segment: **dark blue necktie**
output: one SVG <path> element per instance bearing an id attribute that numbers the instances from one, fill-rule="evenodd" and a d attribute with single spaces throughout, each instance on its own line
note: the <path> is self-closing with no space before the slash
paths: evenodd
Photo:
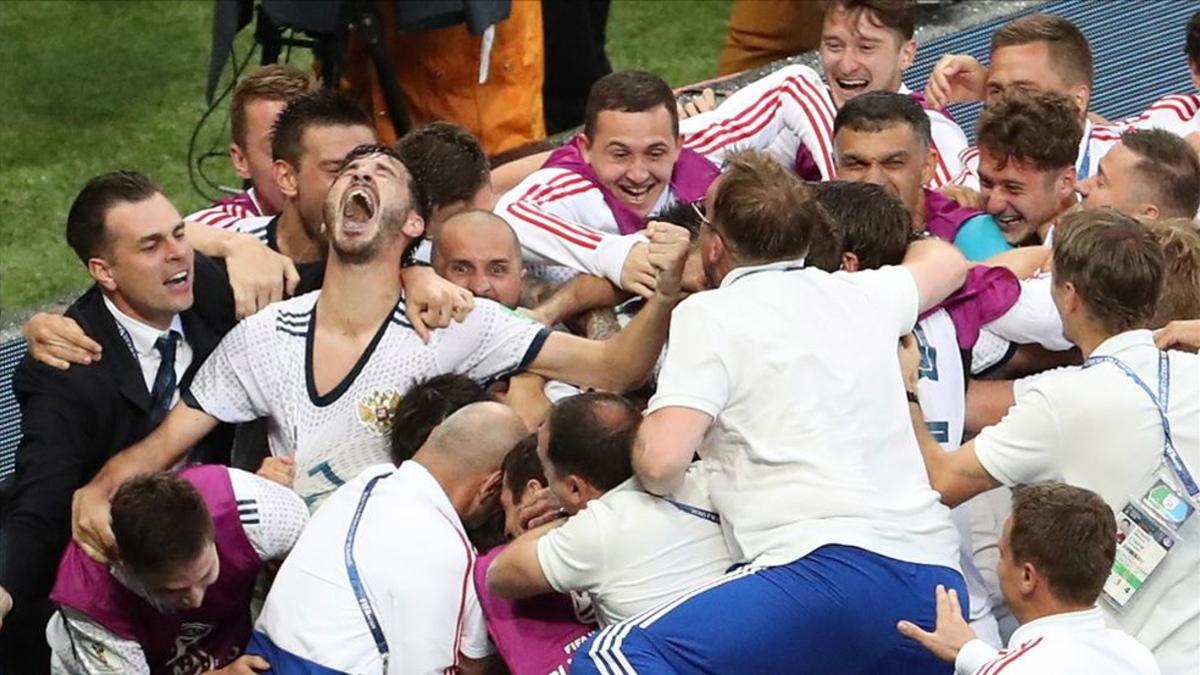
<path id="1" fill-rule="evenodd" d="M 161 355 L 161 361 L 156 374 L 150 396 L 150 418 L 151 428 L 157 427 L 169 411 L 176 388 L 175 359 L 177 343 L 181 335 L 175 331 L 170 331 L 156 339 L 155 347 Z"/>

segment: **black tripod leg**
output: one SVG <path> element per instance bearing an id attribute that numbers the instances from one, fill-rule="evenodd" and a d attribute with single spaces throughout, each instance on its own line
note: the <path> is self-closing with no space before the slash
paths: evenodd
<path id="1" fill-rule="evenodd" d="M 373 10 L 365 10 L 358 20 L 358 27 L 370 54 L 397 138 L 403 136 L 410 129 L 410 122 L 394 66 L 389 55 L 383 38 L 379 14 Z"/>

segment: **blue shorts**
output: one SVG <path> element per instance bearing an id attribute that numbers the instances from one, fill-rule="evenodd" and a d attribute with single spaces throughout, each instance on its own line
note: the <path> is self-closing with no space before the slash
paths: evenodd
<path id="1" fill-rule="evenodd" d="M 272 666 L 264 673 L 272 675 L 345 675 L 340 671 L 323 666 L 303 657 L 298 656 L 279 647 L 265 634 L 257 630 L 253 632 L 245 654 L 261 656 Z"/>
<path id="2" fill-rule="evenodd" d="M 853 547 L 827 545 L 788 565 L 761 568 L 743 567 L 682 597 L 601 630 L 580 647 L 573 660 L 572 673 L 611 675 L 633 673 L 766 673 L 869 674 L 952 673 L 953 668 L 898 632 L 895 624 L 904 618 L 932 631 L 936 618 L 935 589 L 938 584 L 957 590 L 965 616 L 969 614 L 967 593 L 962 575 L 951 568 L 902 562 Z"/>

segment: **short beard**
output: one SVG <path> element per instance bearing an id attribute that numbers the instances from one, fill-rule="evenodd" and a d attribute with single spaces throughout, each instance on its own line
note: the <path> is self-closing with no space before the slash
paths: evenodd
<path id="1" fill-rule="evenodd" d="M 409 207 L 393 207 L 382 210 L 379 214 L 379 225 L 375 236 L 357 248 L 351 249 L 343 248 L 334 236 L 331 241 L 331 246 L 341 262 L 348 265 L 357 266 L 367 265 L 375 260 L 388 241 L 400 233 L 411 211 Z"/>

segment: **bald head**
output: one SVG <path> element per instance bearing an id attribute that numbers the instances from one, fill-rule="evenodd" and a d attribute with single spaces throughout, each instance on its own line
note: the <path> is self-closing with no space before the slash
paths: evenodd
<path id="1" fill-rule="evenodd" d="M 490 298 L 511 308 L 516 307 L 520 299 L 524 278 L 520 244 L 514 231 L 502 218 L 489 211 L 475 209 L 459 213 L 445 221 L 435 237 L 432 263 L 439 275 L 468 290 L 478 297 Z"/>
<path id="2" fill-rule="evenodd" d="M 456 411 L 435 428 L 413 458 L 426 464 L 433 463 L 457 478 L 467 480 L 498 471 L 506 454 L 520 441 L 529 435 L 529 431 L 518 415 L 510 408 L 500 403 L 488 401 L 470 404 Z"/>

